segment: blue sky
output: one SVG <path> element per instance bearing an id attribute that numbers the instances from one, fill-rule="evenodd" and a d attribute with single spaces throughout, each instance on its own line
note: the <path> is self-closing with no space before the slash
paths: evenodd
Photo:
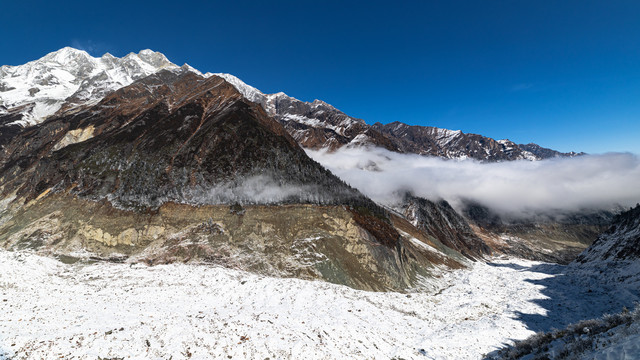
<path id="1" fill-rule="evenodd" d="M 231 73 L 265 92 L 283 91 L 302 100 L 321 99 L 368 123 L 400 121 L 411 124 L 442 127 L 525 143 L 532 142 L 563 151 L 577 150 L 589 152 L 630 151 L 640 155 L 640 1 L 466 1 L 364 2 L 336 1 L 226 1 L 132 2 L 116 0 L 107 2 L 14 1 L 2 4 L 0 64 L 18 65 L 65 46 L 81 47 L 95 56 L 108 52 L 119 57 L 146 48 L 163 52 L 173 63 L 187 63 L 203 71 Z"/>

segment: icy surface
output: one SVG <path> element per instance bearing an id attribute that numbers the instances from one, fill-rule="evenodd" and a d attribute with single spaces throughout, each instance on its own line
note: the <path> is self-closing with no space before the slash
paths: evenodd
<path id="1" fill-rule="evenodd" d="M 415 290 L 409 294 L 364 292 L 328 283 L 266 277 L 212 266 L 176 264 L 151 267 L 136 265 L 103 263 L 66 265 L 56 260 L 26 253 L 0 251 L 0 353 L 5 357 L 40 359 L 57 357 L 87 359 L 119 357 L 132 358 L 203 358 L 220 357 L 273 359 L 294 358 L 431 359 L 476 359 L 516 339 L 522 339 L 532 334 L 536 324 L 553 323 L 556 311 L 543 305 L 548 300 L 543 283 L 552 280 L 558 274 L 535 270 L 547 264 L 518 260 L 497 260 L 490 264 L 476 263 L 470 269 L 444 273 L 439 294 L 429 294 Z M 578 309 L 579 299 L 572 302 L 563 300 L 566 313 Z M 583 291 L 569 287 L 565 291 Z"/>
<path id="2" fill-rule="evenodd" d="M 451 130 L 439 128 L 436 128 L 436 140 L 440 146 L 445 146 L 455 139 L 461 136 L 462 134 L 463 133 L 459 130 Z"/>

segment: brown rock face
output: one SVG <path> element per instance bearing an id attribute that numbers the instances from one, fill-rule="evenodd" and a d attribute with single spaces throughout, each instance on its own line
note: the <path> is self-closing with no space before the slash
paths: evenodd
<path id="1" fill-rule="evenodd" d="M 162 71 L 115 92 L 104 99 L 97 105 L 69 116 L 51 119 L 38 126 L 27 129 L 3 145 L 5 155 L 0 161 L 0 170 L 7 188 L 18 188 L 18 195 L 31 199 L 50 187 L 56 192 L 71 188 L 73 193 L 94 200 L 105 198 L 121 207 L 156 207 L 167 201 L 184 202 L 195 204 L 239 202 L 251 201 L 260 190 L 257 202 L 309 202 L 356 205 L 377 208 L 372 202 L 346 185 L 308 157 L 281 125 L 268 116 L 260 106 L 246 100 L 227 82 L 216 76 L 206 79 L 190 72 Z M 270 189 L 270 194 L 254 187 L 258 186 Z"/>
<path id="2" fill-rule="evenodd" d="M 315 149 L 327 148 L 331 150 L 335 150 L 350 143 L 359 136 L 366 145 L 372 145 L 382 147 L 392 151 L 398 151 L 397 147 L 386 137 L 373 129 L 362 120 L 347 115 L 330 105 L 319 100 L 309 103 L 298 100 L 282 94 L 275 94 L 264 100 L 262 105 L 275 119 L 279 121 L 294 139 L 304 148 Z"/>
<path id="3" fill-rule="evenodd" d="M 433 202 L 422 198 L 406 195 L 404 201 L 403 210 L 403 214 L 412 224 L 433 237 L 440 240 L 446 246 L 457 251 L 471 259 L 482 259 L 483 257 L 492 253 L 491 249 L 473 230 L 465 219 L 461 216 L 445 201 Z"/>
<path id="4" fill-rule="evenodd" d="M 244 206 L 210 205 L 200 206 L 166 203 L 154 211 L 118 210 L 106 201 L 97 202 L 84 200 L 61 193 L 47 195 L 13 211 L 10 217 L 0 216 L 0 246 L 12 250 L 30 249 L 68 261 L 81 260 L 75 254 L 89 252 L 94 260 L 125 262 L 143 262 L 151 265 L 175 262 L 192 262 L 214 264 L 275 276 L 319 279 L 364 290 L 382 291 L 391 290 L 400 291 L 419 284 L 421 277 L 431 277 L 438 274 L 435 264 L 456 268 L 463 267 L 462 257 L 414 228 L 405 229 L 422 240 L 412 240 L 405 236 L 394 237 L 393 246 L 380 243 L 377 225 L 366 224 L 359 215 L 340 206 L 294 205 L 264 206 L 254 205 Z M 383 221 L 388 231 L 395 232 L 393 227 Z"/>
<path id="5" fill-rule="evenodd" d="M 462 132 L 427 126 L 412 126 L 399 122 L 395 122 L 384 125 L 380 123 L 368 125 L 363 120 L 351 117 L 330 105 L 318 100 L 308 103 L 280 93 L 278 94 L 257 96 L 255 100 L 265 108 L 270 115 L 280 122 L 289 133 L 302 147 L 315 150 L 325 148 L 333 151 L 343 146 L 378 146 L 394 152 L 409 153 L 447 158 L 470 158 L 482 161 L 505 161 L 525 159 L 536 160 L 559 156 L 564 157 L 582 155 L 577 153 L 562 153 L 533 144 L 519 145 L 507 140 L 498 140 L 475 134 L 466 134 Z"/>

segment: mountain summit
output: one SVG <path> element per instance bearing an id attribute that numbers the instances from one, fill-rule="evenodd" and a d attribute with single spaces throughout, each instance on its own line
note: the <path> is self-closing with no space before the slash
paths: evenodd
<path id="1" fill-rule="evenodd" d="M 92 57 L 86 51 L 66 47 L 48 54 L 40 59 L 17 66 L 0 66 L 0 117 L 5 119 L 0 121 L 0 125 L 10 125 L 31 126 L 40 122 L 64 108 L 70 108 L 74 105 L 83 105 L 99 101 L 107 94 L 162 69 L 174 69 L 179 67 L 170 62 L 163 54 L 149 50 L 142 50 L 137 54 L 131 53 L 122 58 L 117 58 L 108 53 L 99 58 Z"/>

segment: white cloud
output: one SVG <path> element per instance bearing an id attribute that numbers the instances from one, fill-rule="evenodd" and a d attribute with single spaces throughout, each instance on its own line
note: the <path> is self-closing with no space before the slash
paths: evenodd
<path id="1" fill-rule="evenodd" d="M 190 188 L 183 193 L 174 197 L 180 201 L 184 201 L 188 203 L 201 205 L 206 204 L 230 204 L 238 202 L 244 204 L 276 204 L 286 202 L 320 202 L 333 200 L 333 194 L 322 193 L 318 186 L 314 185 L 304 185 L 280 182 L 267 175 L 257 175 L 242 179 L 236 182 L 230 182 L 217 184 L 213 186 L 209 186 Z"/>
<path id="2" fill-rule="evenodd" d="M 567 211 L 586 209 L 610 209 L 616 205 L 631 206 L 640 200 L 640 161 L 637 156 L 626 153 L 613 153 L 601 155 L 591 155 L 572 158 L 558 158 L 535 162 L 527 161 L 516 161 L 496 163 L 482 163 L 472 160 L 448 160 L 411 154 L 400 154 L 377 148 L 342 148 L 334 153 L 323 151 L 306 151 L 309 155 L 347 182 L 378 202 L 388 205 L 398 203 L 398 195 L 408 190 L 418 196 L 434 200 L 445 199 L 458 208 L 462 200 L 473 200 L 504 214 L 518 215 L 533 212 L 554 210 Z"/>

